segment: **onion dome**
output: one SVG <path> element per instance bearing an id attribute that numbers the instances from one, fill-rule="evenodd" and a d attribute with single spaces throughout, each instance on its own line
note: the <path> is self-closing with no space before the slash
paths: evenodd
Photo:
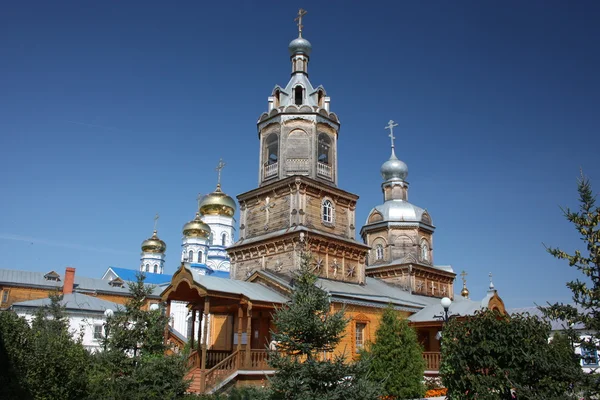
<path id="1" fill-rule="evenodd" d="M 408 174 L 408 169 L 407 164 L 397 158 L 393 150 L 390 159 L 384 163 L 381 167 L 380 171 L 383 178 L 386 181 L 394 179 L 405 180 Z"/>
<path id="2" fill-rule="evenodd" d="M 461 296 L 464 298 L 468 298 L 469 296 L 469 291 L 465 285 L 463 285 L 463 289 L 461 291 Z"/>
<path id="3" fill-rule="evenodd" d="M 166 246 L 165 242 L 158 238 L 156 229 L 153 234 L 150 238 L 143 241 L 141 246 L 142 252 L 149 253 L 164 253 L 166 250 Z"/>
<path id="4" fill-rule="evenodd" d="M 229 196 L 221 191 L 221 187 L 219 183 L 215 191 L 204 196 L 202 198 L 199 203 L 199 211 L 201 215 L 217 215 L 233 217 L 236 209 L 236 202 Z"/>
<path id="5" fill-rule="evenodd" d="M 209 226 L 201 220 L 199 211 L 197 212 L 195 218 L 184 225 L 183 230 L 183 235 L 189 238 L 193 237 L 202 238 L 209 238 L 211 230 Z"/>
<path id="6" fill-rule="evenodd" d="M 290 42 L 288 46 L 289 51 L 291 56 L 298 53 L 302 53 L 306 55 L 306 56 L 310 56 L 311 50 L 312 50 L 312 46 L 310 42 L 304 38 L 298 37 Z"/>

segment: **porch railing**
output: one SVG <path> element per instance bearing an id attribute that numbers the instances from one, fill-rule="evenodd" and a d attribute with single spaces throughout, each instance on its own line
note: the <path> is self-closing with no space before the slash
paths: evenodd
<path id="1" fill-rule="evenodd" d="M 441 360 L 441 353 L 439 352 L 423 352 L 422 354 L 424 359 L 426 363 L 426 367 L 425 369 L 429 371 L 439 371 Z"/>
<path id="2" fill-rule="evenodd" d="M 206 368 L 209 369 L 213 368 L 216 365 L 232 354 L 232 352 L 230 351 L 211 350 L 207 350 L 206 359 Z"/>
<path id="3" fill-rule="evenodd" d="M 193 350 L 190 354 L 188 358 L 187 364 L 188 370 L 191 370 L 195 368 L 200 368 L 201 359 L 201 355 L 195 350 Z"/>
<path id="4" fill-rule="evenodd" d="M 206 372 L 205 379 L 205 391 L 208 391 L 218 384 L 221 381 L 226 378 L 238 369 L 239 361 L 239 355 L 238 351 L 234 351 L 233 353 L 218 363 L 212 368 Z"/>

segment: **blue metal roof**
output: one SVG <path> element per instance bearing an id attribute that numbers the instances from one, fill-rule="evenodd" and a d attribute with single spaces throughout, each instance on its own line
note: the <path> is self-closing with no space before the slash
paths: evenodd
<path id="1" fill-rule="evenodd" d="M 144 282 L 147 284 L 154 284 L 156 285 L 166 283 L 170 283 L 173 275 L 144 272 L 145 278 Z M 137 281 L 137 274 L 140 272 L 137 270 L 124 268 L 114 267 L 111 266 L 110 267 L 118 277 L 125 281 Z"/>

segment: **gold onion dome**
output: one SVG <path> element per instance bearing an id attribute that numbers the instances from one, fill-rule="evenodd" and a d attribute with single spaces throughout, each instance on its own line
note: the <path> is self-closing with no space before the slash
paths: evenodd
<path id="1" fill-rule="evenodd" d="M 461 291 L 461 296 L 464 298 L 468 298 L 469 296 L 469 291 L 466 286 L 463 286 L 463 289 Z"/>
<path id="2" fill-rule="evenodd" d="M 213 192 L 203 196 L 199 203 L 199 212 L 203 215 L 217 215 L 233 217 L 236 209 L 236 203 L 232 198 L 223 192 L 222 192 L 220 184 L 218 184 L 216 190 Z"/>
<path id="3" fill-rule="evenodd" d="M 211 230 L 209 226 L 200 219 L 200 214 L 198 211 L 195 218 L 189 222 L 184 225 L 183 230 L 183 235 L 187 237 L 192 237 L 209 238 Z"/>
<path id="4" fill-rule="evenodd" d="M 143 241 L 141 247 L 142 251 L 148 253 L 164 253 L 166 250 L 166 246 L 165 242 L 158 238 L 156 229 L 154 230 L 153 235 L 149 238 Z"/>

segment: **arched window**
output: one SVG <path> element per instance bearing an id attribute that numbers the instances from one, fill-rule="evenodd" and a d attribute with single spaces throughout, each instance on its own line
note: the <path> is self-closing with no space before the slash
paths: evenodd
<path id="1" fill-rule="evenodd" d="M 221 245 L 224 246 L 226 245 L 227 234 L 225 233 L 223 233 L 221 237 Z"/>
<path id="2" fill-rule="evenodd" d="M 331 141 L 330 136 L 324 133 L 320 133 L 318 139 L 318 162 L 325 164 L 330 165 L 332 161 L 331 158 Z"/>
<path id="3" fill-rule="evenodd" d="M 382 245 L 380 244 L 379 243 L 376 247 L 376 260 L 383 260 L 384 256 L 384 250 Z"/>
<path id="4" fill-rule="evenodd" d="M 198 263 L 202 263 L 203 261 L 203 253 L 202 251 L 198 251 L 198 257 L 197 261 Z"/>
<path id="5" fill-rule="evenodd" d="M 190 263 L 194 261 L 193 258 L 193 252 L 191 249 L 188 254 L 188 262 L 190 262 Z"/>
<path id="6" fill-rule="evenodd" d="M 148 272 L 149 272 L 150 268 L 150 266 L 151 265 L 147 264 L 145 266 L 145 271 Z"/>
<path id="7" fill-rule="evenodd" d="M 429 247 L 426 241 L 424 239 L 421 243 L 421 259 L 424 261 L 429 261 Z"/>
<path id="8" fill-rule="evenodd" d="M 298 106 L 303 104 L 303 90 L 302 86 L 299 85 L 294 88 L 294 101 L 295 105 L 299 105 Z"/>
<path id="9" fill-rule="evenodd" d="M 266 144 L 266 158 L 267 156 L 266 165 L 270 165 L 274 164 L 278 162 L 278 154 L 279 138 L 276 133 L 271 133 L 267 138 L 265 142 Z"/>
<path id="10" fill-rule="evenodd" d="M 333 203 L 328 199 L 327 199 L 323 201 L 322 206 L 322 221 L 326 223 L 333 223 L 334 217 L 334 212 Z"/>
<path id="11" fill-rule="evenodd" d="M 153 268 L 153 272 L 156 273 L 158 272 L 158 266 L 156 263 Z"/>
<path id="12" fill-rule="evenodd" d="M 209 245 L 213 245 L 214 243 L 214 237 L 212 231 L 209 236 Z"/>

